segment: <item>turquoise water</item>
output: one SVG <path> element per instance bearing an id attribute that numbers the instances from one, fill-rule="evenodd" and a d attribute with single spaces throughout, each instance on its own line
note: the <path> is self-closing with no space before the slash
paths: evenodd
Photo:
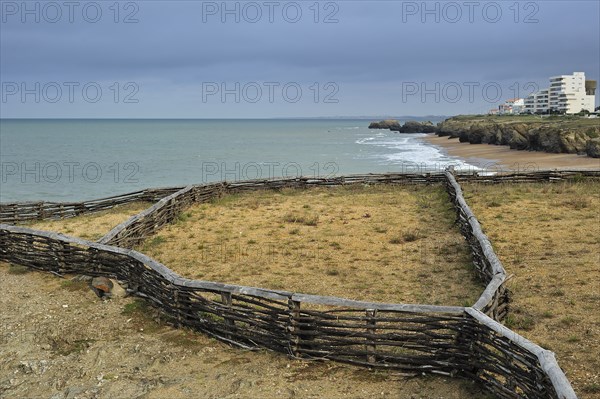
<path id="1" fill-rule="evenodd" d="M 438 171 L 451 164 L 461 167 L 469 167 L 464 162 L 446 155 L 442 150 L 423 142 L 423 134 L 400 134 L 382 130 L 368 130 L 369 120 L 318 120 L 0 120 L 0 158 L 2 167 L 0 202 L 45 200 L 64 201 L 98 198 L 150 187 L 174 186 L 222 180 L 239 180 L 287 176 L 332 176 L 344 174 L 375 172 L 415 172 Z"/>

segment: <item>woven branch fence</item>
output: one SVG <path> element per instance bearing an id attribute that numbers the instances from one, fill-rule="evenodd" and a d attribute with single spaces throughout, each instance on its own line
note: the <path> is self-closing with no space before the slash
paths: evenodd
<path id="1" fill-rule="evenodd" d="M 185 279 L 154 260 L 138 252 L 47 232 L 0 224 L 0 260 L 41 270 L 62 274 L 74 273 L 113 278 L 127 282 L 128 288 L 161 309 L 174 325 L 188 327 L 234 345 L 246 348 L 266 348 L 300 358 L 327 359 L 363 366 L 398 370 L 409 375 L 436 374 L 470 379 L 480 382 L 499 398 L 546 398 L 575 399 L 576 395 L 555 360 L 553 354 L 526 340 L 474 308 L 374 303 Z"/>
<path id="2" fill-rule="evenodd" d="M 496 254 L 489 239 L 483 232 L 480 224 L 464 198 L 462 190 L 453 173 L 448 171 L 444 173 L 432 174 L 406 174 L 396 173 L 355 175 L 332 178 L 297 178 L 243 181 L 230 183 L 217 183 L 189 186 L 175 192 L 151 207 L 117 226 L 98 241 L 99 243 L 129 248 L 133 248 L 141 243 L 149 236 L 154 234 L 163 226 L 174 221 L 178 215 L 192 204 L 207 202 L 226 194 L 267 189 L 273 190 L 285 188 L 302 188 L 356 184 L 432 184 L 445 183 L 447 191 L 457 213 L 457 220 L 461 231 L 471 249 L 474 266 L 480 278 L 487 286 L 474 307 L 496 320 L 501 321 L 507 315 L 510 298 L 510 291 L 506 289 L 507 274 Z M 493 184 L 507 182 L 557 182 L 577 177 L 588 178 L 600 178 L 600 171 L 544 171 L 540 172 L 500 174 L 489 176 L 482 176 L 477 174 L 457 175 L 458 180 Z"/>
<path id="3" fill-rule="evenodd" d="M 305 189 L 311 187 L 325 187 L 356 184 L 424 184 L 443 183 L 446 179 L 443 174 L 373 174 L 344 176 L 332 178 L 293 178 L 214 183 L 188 186 L 160 200 L 156 204 L 117 226 L 99 240 L 100 243 L 128 248 L 132 248 L 144 241 L 147 237 L 155 233 L 163 226 L 174 221 L 180 213 L 194 203 L 201 203 L 208 202 L 223 195 L 258 190 L 277 190 L 287 188 Z"/>
<path id="4" fill-rule="evenodd" d="M 166 188 L 148 189 L 110 197 L 80 202 L 32 202 L 0 203 L 0 222 L 14 224 L 33 220 L 60 219 L 78 216 L 89 213 L 110 209 L 116 206 L 138 201 L 155 202 L 187 187 L 172 187 Z M 470 174 L 457 174 L 458 181 L 475 181 L 483 183 L 554 181 L 558 181 L 579 176 L 600 178 L 600 171 L 587 171 L 551 171 L 498 174 L 483 176 L 476 173 Z M 336 185 L 343 181 L 347 184 L 353 181 L 357 182 L 380 183 L 406 183 L 410 182 L 417 183 L 442 181 L 442 174 L 403 174 L 387 174 L 367 174 L 325 179 L 281 179 L 286 181 L 295 180 L 305 181 L 318 180 L 325 180 L 324 184 Z M 255 183 L 246 182 L 236 183 L 215 183 L 219 185 L 224 184 L 234 186 L 238 185 L 243 190 L 251 190 Z M 271 183 L 274 189 L 275 184 Z"/>
<path id="5" fill-rule="evenodd" d="M 164 190 L 165 197 L 155 205 L 118 226 L 97 243 L 47 232 L 0 224 L 0 260 L 54 273 L 74 273 L 115 278 L 126 283 L 129 290 L 160 308 L 174 325 L 188 327 L 234 345 L 246 348 L 266 348 L 300 358 L 327 359 L 363 366 L 398 370 L 409 375 L 440 374 L 478 381 L 498 398 L 544 398 L 577 399 L 576 395 L 552 354 L 498 323 L 508 309 L 508 294 L 503 285 L 507 275 L 463 197 L 459 184 L 450 172 L 432 175 L 404 175 L 392 174 L 349 176 L 332 179 L 309 179 L 305 178 L 209 184 Z M 440 306 L 373 303 L 185 279 L 151 258 L 124 246 L 133 246 L 165 224 L 173 221 L 183 209 L 195 202 L 204 202 L 226 193 L 289 187 L 333 186 L 353 183 L 374 184 L 404 184 L 445 183 L 457 213 L 457 220 L 472 250 L 474 263 L 481 277 L 489 284 L 475 306 L 469 308 Z M 552 176 L 519 176 L 512 180 L 505 176 L 502 181 L 537 181 L 575 177 L 553 172 Z M 459 179 L 496 183 L 494 178 L 460 174 Z"/>
<path id="6" fill-rule="evenodd" d="M 483 232 L 479 222 L 465 200 L 460 186 L 451 171 L 445 172 L 447 180 L 446 188 L 457 213 L 457 220 L 461 231 L 471 249 L 473 263 L 480 279 L 488 285 L 473 307 L 483 312 L 495 320 L 503 320 L 507 313 L 510 300 L 510 292 L 503 286 L 507 280 L 507 275 L 488 238 Z"/>
<path id="7" fill-rule="evenodd" d="M 504 320 L 508 312 L 511 292 L 504 286 L 508 279 L 507 273 L 493 249 L 491 242 L 483 232 L 479 222 L 465 200 L 460 185 L 457 181 L 482 183 L 483 184 L 552 182 L 559 182 L 567 180 L 586 179 L 600 179 L 600 171 L 589 170 L 581 171 L 547 171 L 498 174 L 482 176 L 477 174 L 465 175 L 455 175 L 450 171 L 445 172 L 447 180 L 446 187 L 448 193 L 457 213 L 457 219 L 462 233 L 470 247 L 474 266 L 480 278 L 487 285 L 483 293 L 472 307 L 499 321 Z"/>
<path id="8" fill-rule="evenodd" d="M 600 170 L 550 170 L 546 171 L 524 172 L 516 172 L 489 174 L 482 175 L 477 173 L 467 174 L 455 173 L 456 179 L 460 182 L 474 182 L 486 184 L 513 183 L 558 182 L 570 180 L 587 179 L 600 179 Z"/>
<path id="9" fill-rule="evenodd" d="M 155 202 L 168 195 L 181 189 L 182 188 L 159 188 L 155 189 L 148 189 L 110 197 L 80 202 L 42 202 L 0 203 L 0 222 L 14 224 L 33 220 L 62 219 L 100 211 L 110 209 L 116 206 L 130 203 L 138 201 Z"/>

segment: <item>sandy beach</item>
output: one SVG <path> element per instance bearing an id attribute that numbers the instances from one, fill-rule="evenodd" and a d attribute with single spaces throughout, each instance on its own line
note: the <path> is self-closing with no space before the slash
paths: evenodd
<path id="1" fill-rule="evenodd" d="M 477 144 L 461 143 L 458 138 L 441 137 L 431 134 L 423 139 L 428 142 L 444 149 L 448 155 L 462 158 L 470 164 L 483 169 L 494 169 L 494 171 L 507 171 L 511 170 L 526 171 L 562 169 L 579 170 L 600 169 L 600 159 L 577 154 L 555 154 L 542 152 L 514 150 L 507 146 L 484 144 Z"/>

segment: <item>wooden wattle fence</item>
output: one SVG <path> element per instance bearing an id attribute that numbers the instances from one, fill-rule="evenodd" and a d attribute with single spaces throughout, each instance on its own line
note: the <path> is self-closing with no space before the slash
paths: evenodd
<path id="1" fill-rule="evenodd" d="M 145 240 L 148 236 L 153 234 L 166 224 L 175 220 L 180 213 L 194 203 L 201 203 L 208 202 L 223 195 L 258 190 L 277 190 L 285 188 L 291 188 L 302 189 L 312 187 L 323 187 L 356 184 L 423 184 L 442 183 L 446 180 L 443 174 L 367 174 L 326 178 L 295 178 L 239 181 L 235 182 L 222 182 L 187 186 L 162 199 L 151 207 L 117 226 L 99 240 L 100 243 L 132 248 Z"/>
<path id="2" fill-rule="evenodd" d="M 451 172 L 445 172 L 447 180 L 446 189 L 457 213 L 457 219 L 462 233 L 471 249 L 472 261 L 481 280 L 488 285 L 473 307 L 483 312 L 494 319 L 499 321 L 503 320 L 507 313 L 510 300 L 510 293 L 505 286 L 507 279 L 507 274 L 496 254 L 489 239 L 483 232 L 479 222 L 465 200 L 460 186 Z"/>
<path id="3" fill-rule="evenodd" d="M 60 274 L 73 273 L 110 277 L 125 282 L 130 290 L 160 308 L 173 324 L 188 327 L 234 345 L 246 348 L 266 348 L 300 358 L 327 359 L 369 367 L 394 369 L 410 375 L 435 374 L 466 378 L 479 382 L 498 398 L 542 398 L 573 399 L 577 397 L 552 354 L 498 323 L 508 310 L 509 294 L 505 287 L 506 274 L 491 245 L 465 200 L 456 178 L 449 172 L 441 174 L 423 175 L 386 174 L 351 176 L 329 179 L 286 179 L 198 185 L 163 191 L 166 196 L 153 206 L 118 226 L 96 243 L 55 233 L 39 231 L 0 223 L 0 260 Z M 460 307 L 375 303 L 186 279 L 161 264 L 131 248 L 164 225 L 175 220 L 181 211 L 194 203 L 205 202 L 227 193 L 288 187 L 332 186 L 353 183 L 372 184 L 445 184 L 457 213 L 457 221 L 473 253 L 473 260 L 480 277 L 488 285 L 474 307 Z M 461 176 L 457 179 L 495 183 L 494 177 Z M 540 175 L 532 181 L 548 181 L 548 175 Z M 553 172 L 552 179 L 560 179 L 560 172 Z"/>
<path id="4" fill-rule="evenodd" d="M 68 218 L 99 211 L 110 209 L 116 206 L 140 201 L 147 202 L 155 202 L 162 198 L 181 189 L 179 188 L 160 188 L 156 189 L 147 189 L 111 197 L 79 202 L 50 202 L 40 201 L 36 202 L 0 203 L 0 222 L 9 223 L 20 223 L 35 220 L 58 219 Z"/>
<path id="5" fill-rule="evenodd" d="M 158 307 L 176 326 L 185 326 L 238 346 L 246 348 L 267 348 L 296 357 L 327 359 L 369 367 L 394 369 L 412 375 L 433 374 L 467 378 L 480 382 L 499 398 L 577 398 L 551 353 L 526 340 L 474 308 L 374 303 L 185 279 L 158 262 L 133 250 L 100 244 L 58 234 L 0 224 L 0 260 L 41 270 L 63 274 L 74 273 L 115 278 L 126 282 L 129 289 Z"/>

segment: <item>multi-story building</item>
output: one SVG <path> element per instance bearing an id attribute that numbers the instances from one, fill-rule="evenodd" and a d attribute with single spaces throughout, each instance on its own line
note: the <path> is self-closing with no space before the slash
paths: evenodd
<path id="1" fill-rule="evenodd" d="M 583 110 L 593 111 L 595 107 L 595 81 L 588 81 L 587 86 L 584 72 L 576 72 L 572 75 L 561 75 L 550 78 L 550 85 L 548 99 L 548 107 L 550 112 L 556 112 L 570 114 L 581 112 Z"/>
<path id="2" fill-rule="evenodd" d="M 595 101 L 596 81 L 586 80 L 584 72 L 576 72 L 572 75 L 561 75 L 550 78 L 550 87 L 535 93 L 527 97 L 525 101 L 525 112 L 535 114 L 544 114 L 549 112 L 553 112 L 569 114 L 574 114 L 585 110 L 593 112 L 595 108 Z"/>
<path id="3" fill-rule="evenodd" d="M 543 114 L 548 113 L 549 101 L 549 89 L 544 89 L 532 94 L 528 96 L 525 100 L 525 112 L 533 114 Z"/>

